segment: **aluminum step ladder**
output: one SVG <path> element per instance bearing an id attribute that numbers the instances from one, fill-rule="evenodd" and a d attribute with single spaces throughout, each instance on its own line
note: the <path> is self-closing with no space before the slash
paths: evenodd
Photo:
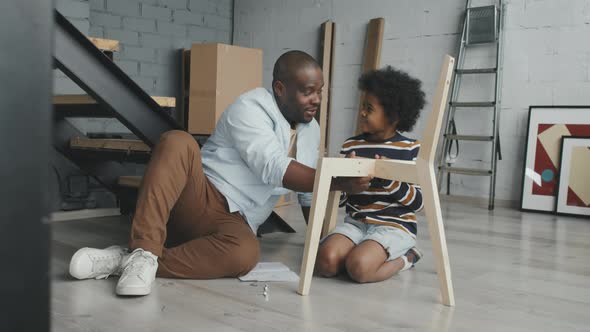
<path id="1" fill-rule="evenodd" d="M 450 195 L 451 184 L 450 179 L 451 174 L 455 174 L 490 177 L 489 202 L 489 209 L 493 211 L 494 205 L 497 162 L 501 157 L 499 130 L 499 119 L 501 84 L 502 29 L 503 5 L 501 0 L 497 0 L 491 5 L 472 7 L 472 0 L 467 0 L 462 31 L 459 48 L 456 73 L 452 86 L 452 92 L 447 114 L 442 154 L 440 153 L 439 169 L 438 176 L 440 189 L 446 172 L 446 183 L 447 195 Z M 462 90 L 461 79 L 468 75 L 473 78 L 490 79 L 488 75 L 493 75 L 494 87 L 493 100 L 475 101 L 459 101 L 460 91 Z M 459 157 L 459 144 L 466 141 L 484 143 L 489 146 L 491 158 L 488 167 L 458 167 L 455 163 L 461 164 Z M 468 132 L 470 128 L 458 128 L 457 119 L 457 112 L 461 117 L 462 112 L 489 112 L 492 111 L 490 131 L 487 135 L 463 134 L 463 131 Z M 487 51 L 489 58 L 493 59 L 494 66 L 486 68 L 465 68 L 466 59 L 474 49 L 480 50 L 479 57 L 482 50 Z"/>

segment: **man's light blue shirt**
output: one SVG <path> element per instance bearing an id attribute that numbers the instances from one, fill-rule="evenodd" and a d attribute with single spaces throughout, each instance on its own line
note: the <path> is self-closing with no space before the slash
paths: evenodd
<path id="1" fill-rule="evenodd" d="M 263 88 L 257 88 L 241 95 L 223 113 L 217 123 L 215 130 L 202 149 L 202 158 L 204 171 L 207 177 L 226 198 L 231 212 L 240 211 L 244 216 L 255 234 L 258 228 L 270 215 L 280 195 L 287 194 L 290 190 L 282 187 L 283 179 L 288 166 L 292 159 L 288 157 L 291 127 L 280 111 L 271 92 Z M 301 123 L 297 125 L 296 161 L 315 169 L 318 156 L 320 136 L 318 123 L 315 119 L 308 123 Z M 303 206 L 311 206 L 312 192 L 298 194 L 299 203 Z"/>

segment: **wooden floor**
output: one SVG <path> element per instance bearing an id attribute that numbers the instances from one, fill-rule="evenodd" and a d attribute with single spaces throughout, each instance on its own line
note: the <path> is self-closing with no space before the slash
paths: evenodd
<path id="1" fill-rule="evenodd" d="M 491 213 L 483 206 L 453 202 L 442 202 L 456 299 L 456 308 L 443 307 L 439 302 L 439 292 L 426 225 L 419 226 L 419 245 L 426 257 L 413 269 L 380 283 L 360 285 L 352 283 L 345 278 L 335 279 L 314 278 L 310 296 L 302 297 L 295 293 L 297 283 L 269 283 L 268 298 L 262 296 L 264 283 L 239 282 L 236 278 L 210 281 L 157 279 L 157 286 L 150 296 L 135 298 L 119 298 L 113 293 L 117 279 L 76 281 L 66 276 L 69 259 L 76 249 L 84 246 L 103 247 L 127 242 L 128 224 L 119 217 L 53 223 L 52 229 L 52 290 L 51 313 L 53 331 L 388 331 L 590 331 L 590 220 L 520 212 L 500 207 Z M 290 206 L 277 211 L 291 222 L 298 232 L 294 234 L 269 234 L 261 240 L 263 261 L 281 261 L 298 273 L 303 249 L 304 223 L 298 207 Z"/>

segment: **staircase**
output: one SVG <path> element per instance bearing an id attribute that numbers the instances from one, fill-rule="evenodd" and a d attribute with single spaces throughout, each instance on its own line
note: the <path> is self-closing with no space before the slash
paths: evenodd
<path id="1" fill-rule="evenodd" d="M 105 187 L 117 195 L 122 214 L 133 215 L 141 176 L 136 175 L 137 164 L 144 164 L 149 161 L 151 150 L 158 141 L 162 133 L 171 130 L 181 130 L 182 126 L 170 116 L 172 110 L 176 105 L 174 97 L 151 97 L 120 69 L 113 61 L 112 53 L 118 51 L 118 41 L 85 37 L 65 17 L 55 10 L 55 41 L 53 58 L 56 66 L 87 93 L 86 95 L 57 95 L 53 97 L 54 113 L 54 132 L 53 147 L 75 164 L 85 173 L 95 178 Z M 115 118 L 131 131 L 132 136 L 120 139 L 88 137 L 69 122 L 67 118 Z M 292 228 L 274 212 L 267 222 L 261 226 L 261 234 L 275 231 L 294 232 Z"/>
<path id="2" fill-rule="evenodd" d="M 56 24 L 54 58 L 55 66 L 81 87 L 87 94 L 83 95 L 57 95 L 53 96 L 54 114 L 54 137 L 53 144 L 56 150 L 65 156 L 87 174 L 94 177 L 105 187 L 117 195 L 122 214 L 132 214 L 136 193 L 130 194 L 119 184 L 119 177 L 137 174 L 137 164 L 144 164 L 149 161 L 151 150 L 163 132 L 182 127 L 168 115 L 175 106 L 175 98 L 149 96 L 113 62 L 113 53 L 119 50 L 119 41 L 85 37 L 65 18 L 59 12 L 55 11 Z M 132 133 L 132 139 L 109 139 L 88 137 L 69 122 L 66 118 L 113 118 L 124 124 Z"/>

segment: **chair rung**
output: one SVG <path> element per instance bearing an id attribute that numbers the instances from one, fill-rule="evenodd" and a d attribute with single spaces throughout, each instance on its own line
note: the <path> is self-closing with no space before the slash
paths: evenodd
<path id="1" fill-rule="evenodd" d="M 497 72 L 497 68 L 479 68 L 475 69 L 456 69 L 456 73 L 459 74 L 478 74 L 495 73 Z"/>
<path id="2" fill-rule="evenodd" d="M 476 141 L 491 141 L 493 140 L 493 136 L 487 136 L 467 135 L 455 135 L 445 134 L 444 137 L 450 140 L 455 140 Z"/>
<path id="3" fill-rule="evenodd" d="M 486 176 L 491 176 L 493 171 L 489 170 L 483 169 L 461 168 L 444 166 L 440 166 L 439 169 L 446 172 L 450 173 L 467 175 Z"/>
<path id="4" fill-rule="evenodd" d="M 450 105 L 453 107 L 491 107 L 495 106 L 496 102 L 494 101 L 490 101 L 492 102 L 450 102 Z"/>

